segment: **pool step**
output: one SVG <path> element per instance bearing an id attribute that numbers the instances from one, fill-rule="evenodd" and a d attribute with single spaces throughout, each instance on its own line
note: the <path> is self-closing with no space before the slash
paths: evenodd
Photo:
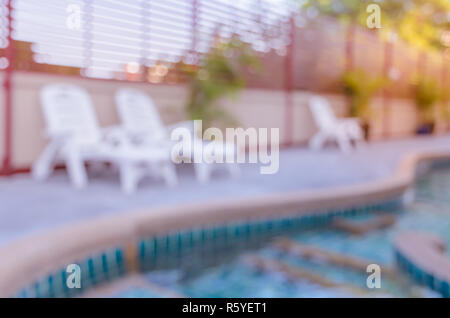
<path id="1" fill-rule="evenodd" d="M 348 284 L 339 284 L 322 276 L 286 263 L 280 261 L 276 259 L 254 255 L 246 257 L 247 263 L 258 270 L 271 273 L 281 273 L 287 276 L 287 278 L 293 281 L 306 281 L 323 287 L 332 288 L 336 288 L 344 290 L 356 296 L 367 296 L 369 293 L 373 296 L 374 291 L 369 291 L 354 285 Z"/>
<path id="2" fill-rule="evenodd" d="M 110 283 L 91 289 L 84 293 L 79 296 L 82 298 L 114 298 L 118 295 L 124 292 L 134 289 L 138 289 L 147 291 L 149 295 L 154 295 L 154 297 L 171 298 L 185 298 L 186 296 L 177 292 L 160 285 L 148 281 L 145 276 L 137 274 L 132 274 L 125 277 L 114 281 Z"/>
<path id="3" fill-rule="evenodd" d="M 450 202 L 441 202 L 431 201 L 417 200 L 414 204 L 409 207 L 409 211 L 410 210 L 414 212 L 421 212 L 426 211 L 428 215 L 429 214 L 433 213 L 432 214 L 440 216 L 443 215 L 443 216 L 448 215 L 448 210 L 450 206 Z"/>
<path id="4" fill-rule="evenodd" d="M 283 238 L 276 241 L 274 245 L 277 249 L 294 256 L 303 258 L 314 261 L 323 261 L 330 264 L 366 273 L 368 264 L 377 264 L 377 262 L 358 258 L 338 253 L 333 252 L 309 245 L 305 245 L 287 238 Z M 392 276 L 395 271 L 391 268 L 386 266 L 382 266 L 382 273 L 385 275 Z"/>
<path id="5" fill-rule="evenodd" d="M 381 215 L 362 223 L 358 222 L 359 223 L 345 219 L 341 219 L 335 220 L 332 224 L 333 228 L 344 231 L 350 234 L 355 235 L 363 235 L 367 233 L 372 231 L 386 228 L 392 226 L 396 221 L 396 216 L 388 214 L 386 215 Z"/>
<path id="6" fill-rule="evenodd" d="M 305 280 L 309 282 L 317 284 L 324 287 L 337 287 L 338 285 L 332 281 L 325 278 L 324 277 L 296 267 L 287 264 L 275 259 L 253 255 L 247 257 L 246 260 L 249 264 L 259 270 L 266 272 L 280 272 L 288 276 L 289 279 L 295 280 Z"/>

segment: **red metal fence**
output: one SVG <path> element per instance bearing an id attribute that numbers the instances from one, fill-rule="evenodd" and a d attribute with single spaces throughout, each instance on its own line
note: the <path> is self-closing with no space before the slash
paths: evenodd
<path id="1" fill-rule="evenodd" d="M 362 68 L 373 74 L 391 77 L 394 81 L 384 93 L 386 107 L 392 97 L 406 97 L 409 93 L 409 82 L 412 76 L 418 72 L 429 75 L 447 85 L 450 69 L 444 58 L 414 50 L 400 41 L 385 42 L 380 39 L 376 32 L 361 28 L 348 27 L 326 19 L 307 20 L 303 13 L 283 0 L 244 0 L 231 2 L 222 0 L 0 0 L 0 67 L 4 72 L 4 125 L 3 130 L 5 149 L 2 167 L 3 173 L 10 171 L 11 135 L 11 115 L 13 104 L 11 92 L 11 78 L 14 71 L 43 72 L 96 78 L 156 83 L 176 83 L 183 80 L 176 66 L 181 63 L 196 64 L 202 54 L 208 51 L 216 36 L 227 38 L 234 34 L 250 44 L 261 57 L 264 69 L 262 74 L 247 76 L 248 87 L 281 90 L 286 92 L 285 112 L 286 116 L 285 128 L 288 136 L 292 130 L 293 99 L 291 93 L 295 90 L 303 90 L 327 92 L 339 92 L 339 80 L 343 71 L 352 67 Z"/>
<path id="2" fill-rule="evenodd" d="M 353 67 L 362 68 L 376 75 L 387 75 L 400 79 L 391 86 L 392 94 L 405 97 L 408 92 L 407 83 L 413 72 L 421 71 L 435 77 L 437 72 L 449 73 L 448 66 L 442 71 L 443 59 L 430 58 L 398 41 L 391 43 L 382 41 L 376 32 L 361 28 L 350 28 L 326 19 L 307 20 L 303 13 L 284 0 L 244 0 L 232 2 L 223 0 L 65 0 L 0 0 L 1 15 L 0 52 L 0 68 L 5 69 L 9 59 L 14 70 L 45 72 L 74 75 L 96 78 L 159 83 L 175 83 L 181 81 L 177 66 L 181 63 L 197 63 L 200 55 L 207 52 L 216 37 L 227 38 L 234 34 L 252 45 L 263 61 L 265 68 L 262 74 L 248 76 L 248 86 L 269 89 L 299 89 L 321 91 L 338 91 L 339 78 L 344 70 Z M 8 17 L 12 18 L 12 45 L 8 45 Z M 9 15 L 8 5 L 12 10 Z M 7 57 L 8 52 L 14 52 Z"/>

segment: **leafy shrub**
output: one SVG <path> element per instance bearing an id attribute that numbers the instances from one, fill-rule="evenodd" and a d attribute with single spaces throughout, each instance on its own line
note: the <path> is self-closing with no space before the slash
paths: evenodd
<path id="1" fill-rule="evenodd" d="M 441 97 L 441 93 L 438 85 L 434 79 L 420 78 L 414 85 L 414 93 L 415 103 L 419 113 L 422 123 L 429 123 L 434 122 L 434 110 L 436 103 Z"/>
<path id="2" fill-rule="evenodd" d="M 350 99 L 350 116 L 358 117 L 367 120 L 370 115 L 370 103 L 374 95 L 383 87 L 387 84 L 387 80 L 383 77 L 375 77 L 371 78 L 364 70 L 358 69 L 344 73 L 342 79 L 344 92 Z"/>
<path id="3" fill-rule="evenodd" d="M 250 45 L 237 38 L 232 38 L 226 42 L 217 40 L 215 45 L 211 47 L 210 51 L 203 56 L 198 67 L 192 67 L 186 72 L 189 80 L 189 96 L 186 109 L 190 119 L 194 120 L 199 119 L 203 121 L 203 127 L 208 129 L 215 121 L 230 122 L 235 121 L 218 103 L 221 98 L 234 95 L 245 87 L 243 75 L 247 69 L 259 69 L 259 60 L 254 53 Z"/>

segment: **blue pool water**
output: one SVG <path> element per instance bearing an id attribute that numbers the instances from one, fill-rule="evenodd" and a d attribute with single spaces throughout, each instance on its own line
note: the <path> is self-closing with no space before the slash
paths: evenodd
<path id="1" fill-rule="evenodd" d="M 393 276 L 381 274 L 381 289 L 369 289 L 366 285 L 367 274 L 353 270 L 315 261 L 315 262 L 288 255 L 274 246 L 273 242 L 269 241 L 257 249 L 237 250 L 224 259 L 209 262 L 197 259 L 196 266 L 180 266 L 176 269 L 152 271 L 141 276 L 143 280 L 188 297 L 440 297 L 437 293 L 414 284 L 411 279 L 398 272 Z M 368 260 L 384 267 L 395 267 L 392 243 L 394 236 L 406 230 L 415 230 L 429 232 L 442 237 L 450 247 L 450 169 L 440 169 L 429 173 L 417 180 L 415 188 L 416 199 L 413 204 L 395 213 L 396 219 L 395 224 L 385 229 L 373 231 L 361 236 L 354 236 L 328 227 L 317 230 L 301 231 L 290 233 L 287 237 L 300 243 L 314 246 L 327 250 Z M 337 285 L 336 287 L 326 287 L 303 280 L 294 280 L 275 270 L 262 272 L 248 261 L 249 256 L 255 256 L 273 259 L 320 276 Z M 153 297 L 158 296 L 144 290 L 132 289 L 118 295 L 125 297 Z M 361 222 L 372 216 L 359 216 Z"/>
<path id="2" fill-rule="evenodd" d="M 112 295 L 113 297 L 118 298 L 159 298 L 163 296 L 144 288 L 135 287 L 131 287 L 120 291 L 116 294 Z"/>

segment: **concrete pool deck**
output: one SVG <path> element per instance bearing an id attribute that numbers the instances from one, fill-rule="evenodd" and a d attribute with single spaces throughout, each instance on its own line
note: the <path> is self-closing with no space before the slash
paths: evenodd
<path id="1" fill-rule="evenodd" d="M 107 215 L 123 214 L 131 211 L 159 207 L 197 203 L 226 198 L 232 199 L 263 196 L 267 194 L 324 188 L 328 187 L 333 188 L 343 185 L 352 185 L 383 178 L 393 173 L 402 157 L 410 152 L 421 151 L 443 151 L 450 150 L 450 135 L 432 137 L 423 137 L 370 143 L 350 154 L 344 154 L 333 148 L 321 151 L 314 151 L 304 148 L 285 149 L 280 152 L 280 171 L 274 175 L 260 175 L 258 165 L 243 165 L 240 179 L 230 179 L 225 171 L 216 175 L 209 184 L 201 185 L 196 182 L 191 167 L 179 167 L 179 185 L 174 188 L 168 188 L 160 181 L 149 180 L 143 183 L 135 194 L 127 196 L 121 193 L 117 174 L 106 171 L 91 173 L 89 186 L 83 190 L 76 190 L 71 187 L 64 171 L 58 171 L 46 183 L 39 183 L 32 180 L 29 175 L 15 175 L 11 177 L 0 178 L 0 246 L 19 238 L 62 226 Z"/>

